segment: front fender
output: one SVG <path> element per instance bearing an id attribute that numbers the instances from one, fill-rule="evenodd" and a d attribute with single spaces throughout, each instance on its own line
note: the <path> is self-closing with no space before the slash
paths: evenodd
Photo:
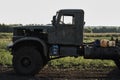
<path id="1" fill-rule="evenodd" d="M 31 41 L 31 45 L 33 41 L 34 42 L 38 42 L 37 43 L 42 45 L 45 56 L 47 56 L 47 50 L 48 52 L 47 45 L 42 39 L 41 39 L 33 37 L 26 37 L 19 39 L 15 41 L 12 45 L 13 46 L 10 46 L 13 50 L 16 46 L 17 45 L 20 43 L 25 42 L 23 41 L 29 42 L 27 41 Z"/>

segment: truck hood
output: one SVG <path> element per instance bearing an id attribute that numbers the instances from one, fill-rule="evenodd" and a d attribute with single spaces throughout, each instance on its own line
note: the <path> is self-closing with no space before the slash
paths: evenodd
<path id="1" fill-rule="evenodd" d="M 33 25 L 29 25 L 27 26 L 18 26 L 13 28 L 16 29 L 28 29 L 32 30 L 37 29 L 48 29 L 54 27 L 51 25 L 37 25 L 31 26 Z"/>

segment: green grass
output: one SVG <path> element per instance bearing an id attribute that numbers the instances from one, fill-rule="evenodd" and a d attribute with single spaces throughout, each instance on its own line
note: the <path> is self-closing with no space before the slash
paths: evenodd
<path id="1" fill-rule="evenodd" d="M 0 33 L 0 64 L 5 65 L 11 65 L 12 63 L 12 56 L 8 50 L 5 49 L 7 49 L 7 45 L 11 42 L 12 33 Z"/>
<path id="2" fill-rule="evenodd" d="M 11 65 L 12 63 L 12 55 L 9 53 L 11 52 L 9 52 L 4 49 L 0 49 L 0 64 L 5 65 Z"/>
<path id="3" fill-rule="evenodd" d="M 10 39 L 11 38 L 13 34 L 11 33 L 0 33 L 0 39 Z"/>
<path id="4" fill-rule="evenodd" d="M 120 33 L 84 33 L 84 36 L 87 37 L 111 37 L 111 36 L 115 37 L 119 37 L 120 35 Z"/>
<path id="5" fill-rule="evenodd" d="M 85 43 L 90 42 L 92 42 L 96 40 L 97 39 L 104 39 L 111 40 L 111 37 L 115 38 L 114 39 L 118 38 L 120 41 L 120 33 L 84 33 L 84 41 Z"/>
<path id="6" fill-rule="evenodd" d="M 89 42 L 93 42 L 98 39 L 101 40 L 99 39 L 104 39 L 111 40 L 111 37 L 84 37 L 84 41 L 82 41 L 86 43 Z M 119 38 L 120 40 L 120 37 Z"/>
<path id="7" fill-rule="evenodd" d="M 68 68 L 75 69 L 87 69 L 92 68 L 93 69 L 107 67 L 115 67 L 115 65 L 113 61 L 111 60 L 105 60 L 93 59 L 95 60 L 91 59 L 85 59 L 82 57 L 74 58 L 76 57 L 68 57 L 64 58 L 53 60 L 48 63 L 48 66 L 53 68 L 60 69 L 64 69 Z"/>

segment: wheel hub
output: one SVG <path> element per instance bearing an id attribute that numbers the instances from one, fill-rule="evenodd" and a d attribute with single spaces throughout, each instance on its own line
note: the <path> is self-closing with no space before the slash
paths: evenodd
<path id="1" fill-rule="evenodd" d="M 29 67 L 31 64 L 31 60 L 27 57 L 23 57 L 25 58 L 22 58 L 21 62 L 22 66 L 27 67 Z"/>

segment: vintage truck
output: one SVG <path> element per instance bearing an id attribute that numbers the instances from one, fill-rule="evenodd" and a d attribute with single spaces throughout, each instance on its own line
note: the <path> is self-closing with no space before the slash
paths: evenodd
<path id="1" fill-rule="evenodd" d="M 114 46 L 101 46 L 99 41 L 98 40 L 94 42 L 90 43 L 83 43 L 83 30 L 85 22 L 84 21 L 84 11 L 81 9 L 62 9 L 58 11 L 57 12 L 55 16 L 53 16 L 52 24 L 50 25 L 29 26 L 24 26 L 14 27 L 13 32 L 13 44 L 9 46 L 10 51 L 11 49 L 11 53 L 13 56 L 13 61 L 12 59 L 14 69 L 18 74 L 27 75 L 33 75 L 38 73 L 47 63 L 49 61 L 53 59 L 69 56 L 76 56 L 74 57 L 82 56 L 87 59 L 107 59 L 114 60 L 117 66 L 120 68 L 120 47 L 119 43 L 120 43 L 117 39 L 115 42 L 114 40 L 115 44 Z"/>

